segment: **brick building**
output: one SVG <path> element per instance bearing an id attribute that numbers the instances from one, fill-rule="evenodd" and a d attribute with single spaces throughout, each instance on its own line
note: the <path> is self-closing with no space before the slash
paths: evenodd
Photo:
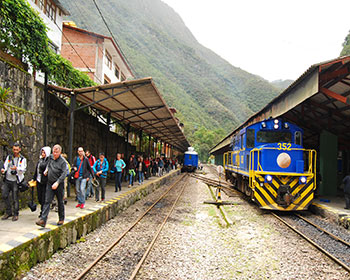
<path id="1" fill-rule="evenodd" d="M 114 83 L 134 78 L 133 74 L 130 68 L 117 45 L 111 37 L 106 36 L 76 27 L 71 23 L 63 23 L 63 31 L 64 35 L 62 39 L 61 55 L 72 62 L 73 66 L 77 69 L 88 74 L 92 80 L 99 84 Z"/>

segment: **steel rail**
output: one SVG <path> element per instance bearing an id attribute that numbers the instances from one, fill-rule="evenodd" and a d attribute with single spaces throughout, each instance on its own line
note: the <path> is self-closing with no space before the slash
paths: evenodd
<path id="1" fill-rule="evenodd" d="M 233 189 L 234 188 L 229 187 L 230 185 L 226 183 L 225 182 L 226 186 L 222 185 L 221 184 L 221 180 L 220 182 L 212 179 L 206 180 L 206 178 L 198 177 L 195 175 L 189 175 L 192 177 L 196 179 L 199 179 L 203 181 L 203 182 L 215 187 L 220 187 L 225 190 L 235 193 L 238 193 L 237 190 Z"/>
<path id="2" fill-rule="evenodd" d="M 180 192 L 172 206 L 168 214 L 161 225 L 159 227 L 157 231 L 147 249 L 143 256 L 137 265 L 129 279 L 130 280 L 136 279 L 135 278 L 136 276 L 147 257 L 152 249 L 162 230 L 168 219 L 172 213 L 175 208 L 176 205 L 183 193 L 186 186 L 186 184 L 184 184 Z"/>
<path id="3" fill-rule="evenodd" d="M 192 177 L 203 180 L 204 181 L 206 181 L 210 182 L 208 181 L 218 184 L 222 184 L 228 186 L 232 186 L 232 185 L 228 183 L 224 180 L 221 181 L 209 178 L 204 177 L 196 174 L 191 174 Z"/>
<path id="4" fill-rule="evenodd" d="M 334 239 L 340 242 L 349 247 L 350 247 L 350 243 L 342 239 L 323 228 L 314 223 L 309 220 L 298 214 L 294 213 L 294 215 L 303 220 L 309 224 L 315 227 L 319 230 L 327 234 L 333 238 Z"/>
<path id="5" fill-rule="evenodd" d="M 319 250 L 326 255 L 335 262 L 341 266 L 347 271 L 350 272 L 350 267 L 340 260 L 330 253 L 324 249 L 319 245 L 315 242 L 309 238 L 293 226 L 283 219 L 276 214 L 275 213 L 271 213 L 271 215 L 272 215 L 286 225 L 291 229 L 302 237 Z"/>
<path id="6" fill-rule="evenodd" d="M 129 232 L 141 221 L 152 208 L 170 192 L 178 183 L 181 180 L 186 176 L 186 174 L 182 176 L 171 185 L 168 189 L 168 190 L 163 193 L 146 211 L 127 229 L 109 246 L 87 267 L 75 278 L 75 280 L 79 280 L 83 278 L 101 259 L 119 243 L 126 235 Z"/>

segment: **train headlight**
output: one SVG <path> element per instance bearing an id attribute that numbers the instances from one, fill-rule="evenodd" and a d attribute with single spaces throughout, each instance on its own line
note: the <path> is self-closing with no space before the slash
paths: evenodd
<path id="1" fill-rule="evenodd" d="M 264 122 L 261 123 L 262 128 L 266 128 L 266 123 Z"/>
<path id="2" fill-rule="evenodd" d="M 266 175 L 265 178 L 265 182 L 272 182 L 272 178 L 273 179 L 271 175 Z"/>
<path id="3" fill-rule="evenodd" d="M 302 184 L 306 184 L 307 180 L 308 179 L 304 176 L 303 176 L 299 178 L 299 183 Z"/>
<path id="4" fill-rule="evenodd" d="M 288 123 L 284 123 L 285 130 L 286 129 L 290 128 L 289 127 Z"/>
<path id="5" fill-rule="evenodd" d="M 277 125 L 276 123 L 274 126 L 274 129 L 278 129 L 279 127 L 278 123 Z"/>
<path id="6" fill-rule="evenodd" d="M 279 122 L 278 118 L 277 120 L 276 118 L 274 121 L 275 124 L 278 124 Z"/>

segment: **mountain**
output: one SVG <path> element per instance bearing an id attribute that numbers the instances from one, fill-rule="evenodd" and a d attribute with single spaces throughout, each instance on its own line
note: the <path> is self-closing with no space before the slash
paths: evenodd
<path id="1" fill-rule="evenodd" d="M 288 80 L 283 80 L 279 79 L 279 80 L 272 81 L 271 84 L 272 84 L 276 87 L 281 90 L 283 90 L 289 87 L 294 81 L 292 80 L 286 79 Z"/>
<path id="2" fill-rule="evenodd" d="M 221 127 L 227 132 L 239 124 L 254 112 L 260 109 L 278 93 L 277 89 L 265 80 L 233 66 L 212 51 L 199 44 L 181 18 L 171 7 L 159 0 L 100 0 L 96 1 L 112 32 L 133 68 L 134 73 L 139 78 L 147 76 L 152 76 L 165 98 L 169 106 L 176 107 L 179 113 L 177 116 L 187 125 L 191 128 L 203 126 L 208 129 L 213 129 Z M 67 8 L 71 15 L 68 19 L 74 21 L 79 27 L 110 36 L 92 0 L 62 0 L 63 5 Z"/>

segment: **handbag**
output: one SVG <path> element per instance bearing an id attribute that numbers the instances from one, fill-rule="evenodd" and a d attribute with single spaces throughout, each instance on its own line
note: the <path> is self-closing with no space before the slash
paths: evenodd
<path id="1" fill-rule="evenodd" d="M 79 175 L 80 169 L 84 160 L 84 157 L 82 161 L 81 159 L 81 162 L 77 171 L 75 172 L 74 177 L 76 179 L 80 178 L 79 177 Z"/>
<path id="2" fill-rule="evenodd" d="M 24 192 L 28 190 L 29 188 L 28 183 L 23 179 L 20 183 L 18 177 L 19 176 L 15 176 L 17 177 L 17 183 L 18 189 L 20 192 Z"/>

